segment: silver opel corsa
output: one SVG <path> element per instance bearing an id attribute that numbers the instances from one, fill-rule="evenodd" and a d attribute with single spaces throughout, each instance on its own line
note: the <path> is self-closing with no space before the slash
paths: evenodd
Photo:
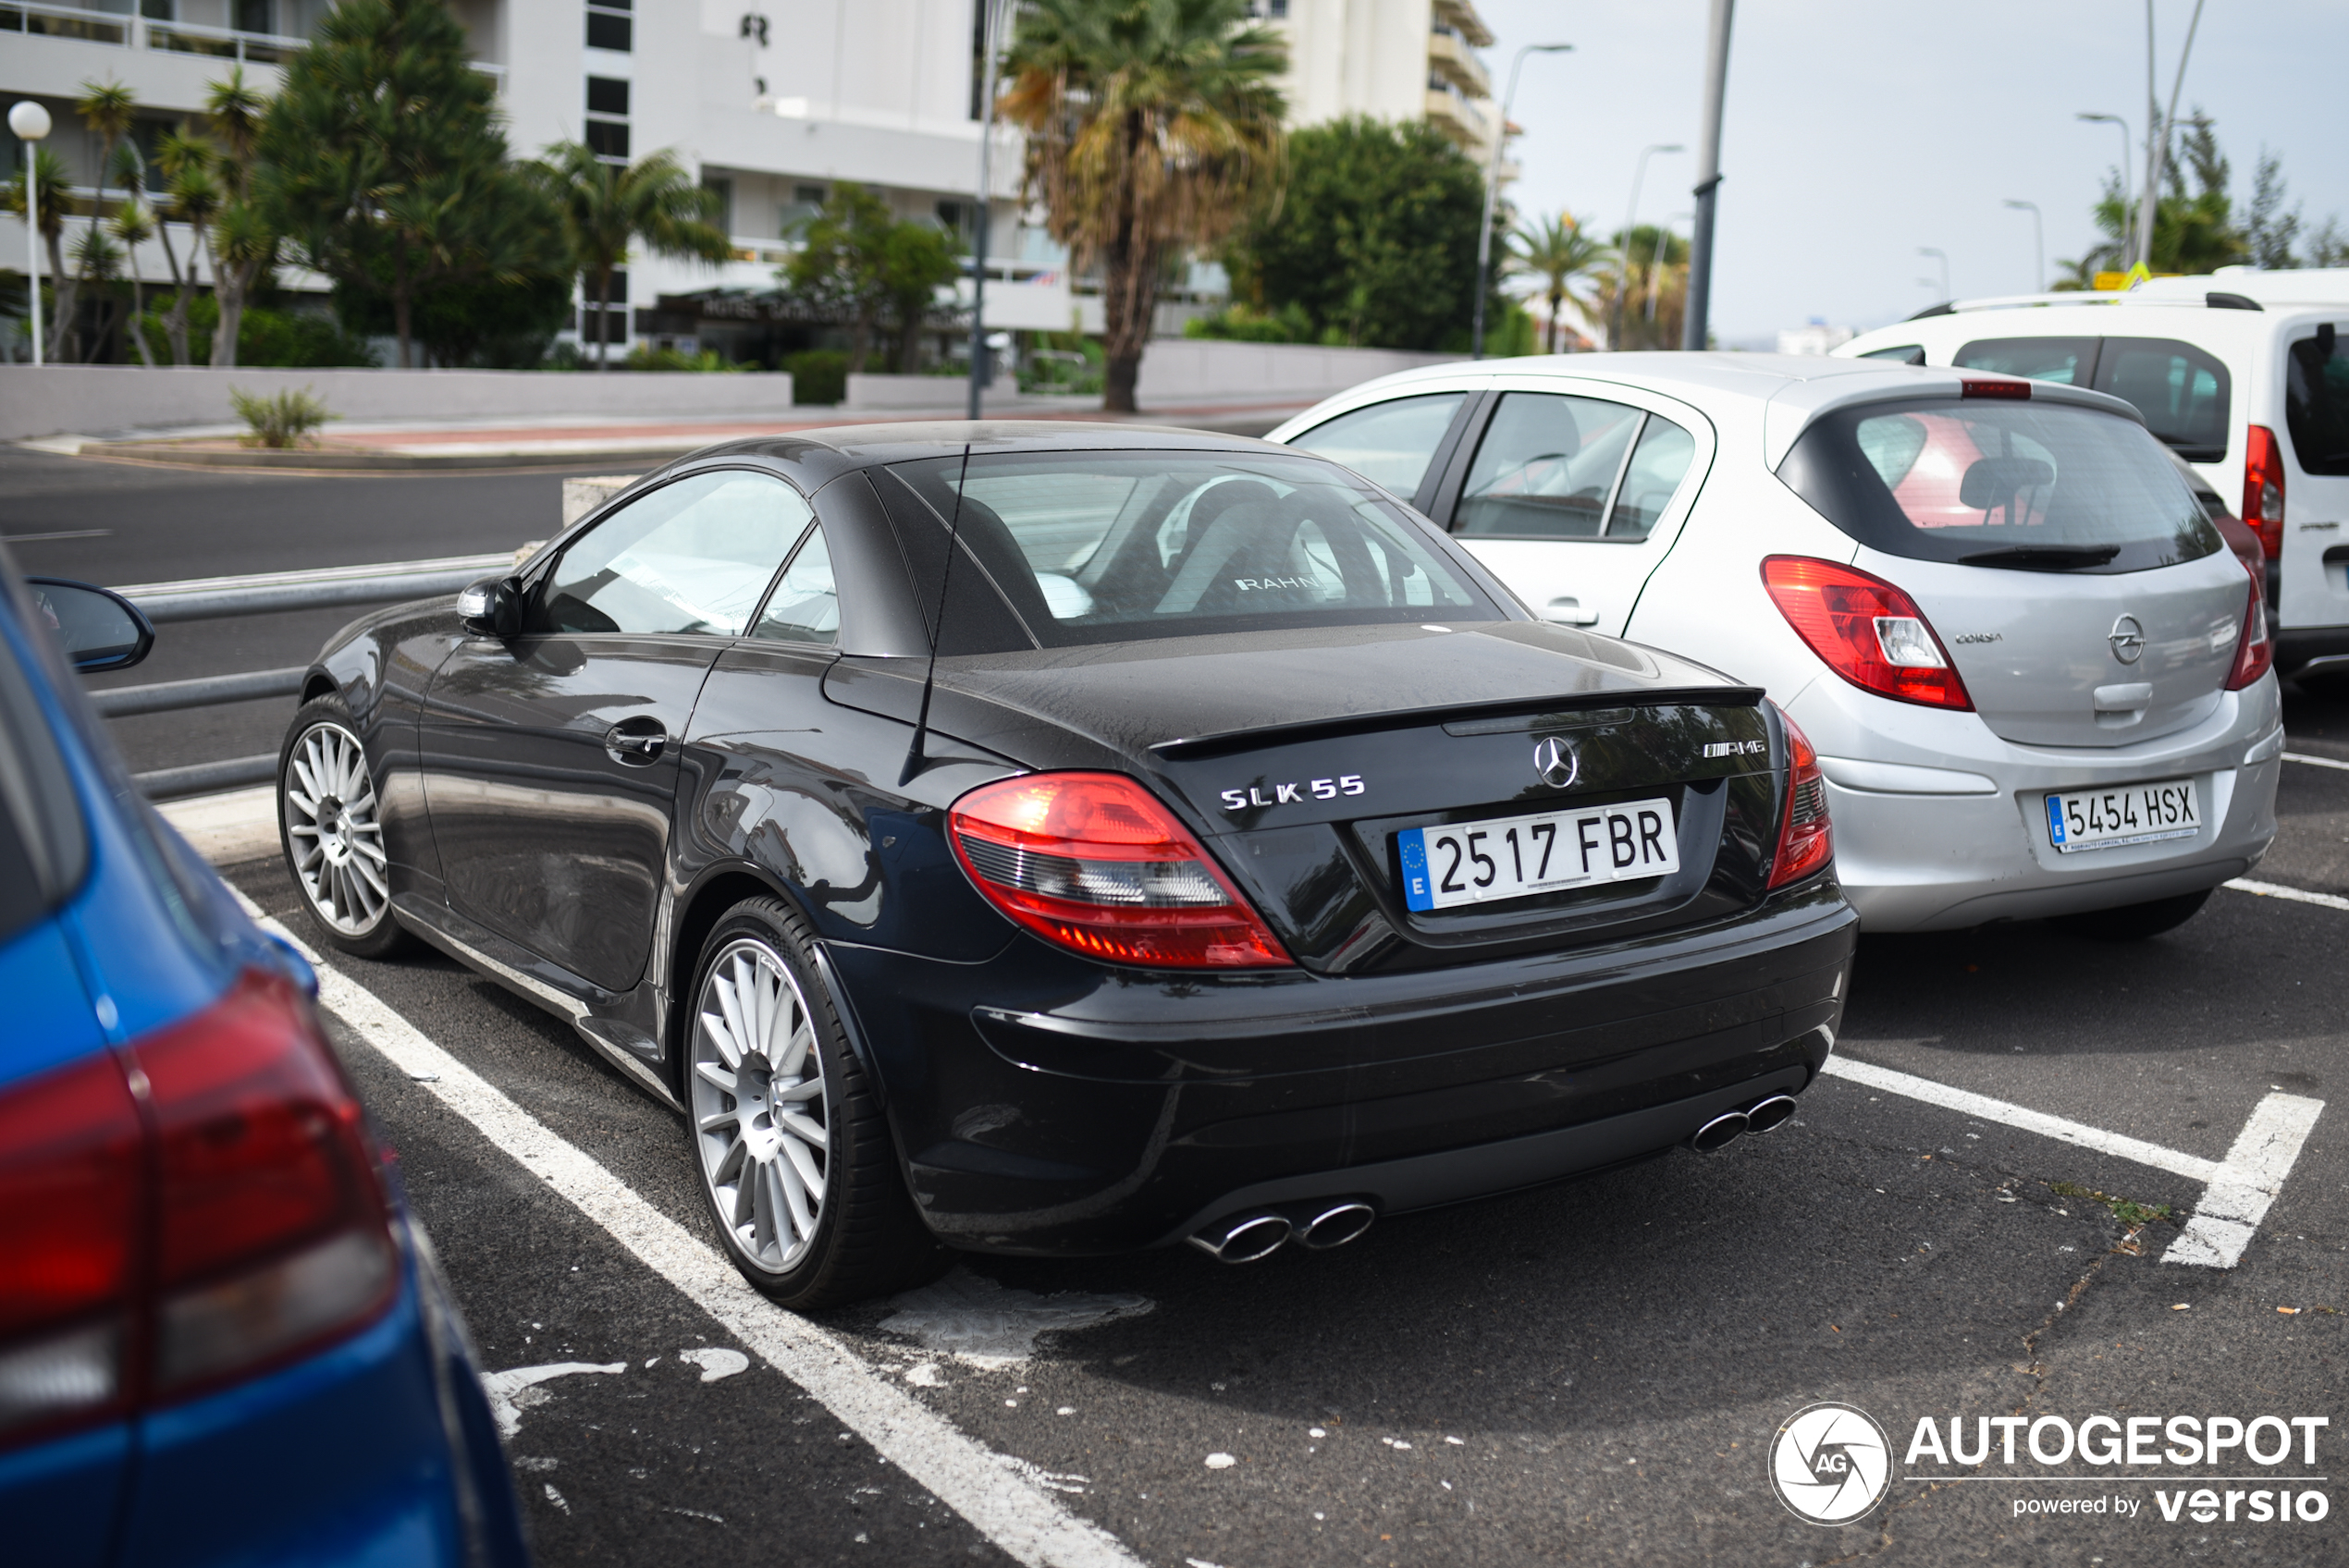
<path id="1" fill-rule="evenodd" d="M 2189 919 L 2219 884 L 2250 871 L 2271 843 L 2283 736 L 2262 585 L 2230 549 L 2134 407 L 2098 392 L 1987 373 L 1771 355 L 1621 353 L 1433 366 L 1362 384 L 1289 421 L 1269 437 L 1345 461 L 1445 526 L 1543 618 L 1655 645 L 1765 686 L 1810 738 L 1828 784 L 1840 881 L 1869 931 L 1925 931 L 2042 916 L 2115 939 L 2151 936 Z"/>

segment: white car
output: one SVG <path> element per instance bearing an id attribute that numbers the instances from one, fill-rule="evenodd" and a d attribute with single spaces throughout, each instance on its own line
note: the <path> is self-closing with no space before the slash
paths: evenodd
<path id="1" fill-rule="evenodd" d="M 1446 364 L 1368 382 L 1297 416 L 1269 437 L 1343 460 L 1447 527 L 1543 618 L 1658 646 L 1763 685 L 1812 739 L 1829 786 L 1839 879 L 1871 931 L 1934 930 L 2013 918 L 2061 917 L 2095 936 L 2147 937 L 2189 918 L 2217 884 L 2249 871 L 2271 843 L 2282 733 L 2259 582 L 2224 544 L 2195 495 L 2129 404 L 2085 388 L 1868 361 L 1712 353 L 1626 353 Z"/>
<path id="2" fill-rule="evenodd" d="M 1838 356 L 2005 372 L 2109 392 L 2135 405 L 2154 434 L 2192 464 L 2259 534 L 2270 565 L 2268 583 L 2280 674 L 2349 675 L 2349 268 L 2274 272 L 2229 267 L 2212 275 L 2153 279 L 2126 293 L 2044 295 L 1948 303 L 1910 321 L 1867 333 L 1837 350 Z"/>

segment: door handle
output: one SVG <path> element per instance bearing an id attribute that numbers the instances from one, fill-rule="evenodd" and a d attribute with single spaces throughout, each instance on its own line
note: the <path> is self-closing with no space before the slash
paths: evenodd
<path id="1" fill-rule="evenodd" d="M 612 726 L 604 736 L 604 748 L 614 760 L 627 766 L 646 766 L 658 760 L 665 751 L 669 738 L 665 727 L 657 719 L 646 717 L 632 717 Z"/>
<path id="2" fill-rule="evenodd" d="M 1600 619 L 1598 611 L 1583 609 L 1578 598 L 1570 596 L 1550 598 L 1543 613 L 1543 619 L 1580 627 L 1594 625 Z"/>

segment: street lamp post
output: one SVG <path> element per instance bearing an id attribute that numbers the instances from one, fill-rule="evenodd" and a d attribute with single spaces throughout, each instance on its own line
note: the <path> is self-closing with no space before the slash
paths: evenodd
<path id="1" fill-rule="evenodd" d="M 28 315 L 31 327 L 33 364 L 38 369 L 43 362 L 40 264 L 42 243 L 37 197 L 39 181 L 38 145 L 50 134 L 53 121 L 43 104 L 26 99 L 11 106 L 6 119 L 10 129 L 28 146 L 25 174 L 29 288 Z"/>
<path id="2" fill-rule="evenodd" d="M 1472 336 L 1472 359 L 1482 359 L 1485 332 L 1485 305 L 1490 265 L 1492 223 L 1496 199 L 1498 164 L 1507 130 L 1508 114 L 1521 67 L 1528 54 L 1570 52 L 1575 46 L 1563 43 L 1521 45 L 1514 57 L 1488 155 L 1482 224 L 1480 227 Z"/>
<path id="3" fill-rule="evenodd" d="M 1652 144 L 1643 148 L 1637 163 L 1626 223 L 1621 233 L 1621 252 L 1616 293 L 1611 349 L 1621 349 L 1624 326 L 1626 286 L 1629 282 L 1627 263 L 1641 190 L 1643 184 L 1645 165 L 1650 155 L 1656 153 L 1677 153 L 1685 150 L 1680 144 Z"/>
<path id="4" fill-rule="evenodd" d="M 2175 74 L 2167 109 L 2158 127 L 2149 129 L 2147 182 L 2140 210 L 2144 219 L 2138 227 L 2135 260 L 2149 269 L 2155 234 L 2161 168 L 2169 139 L 2175 129 L 2177 102 L 2203 7 L 2203 0 L 2196 1 Z M 2148 101 L 2153 102 L 2154 81 L 2153 0 L 2146 0 Z"/>
<path id="5" fill-rule="evenodd" d="M 1937 259 L 1939 264 L 1943 301 L 1953 300 L 1953 288 L 1951 284 L 1949 260 L 1945 252 L 1937 249 L 1927 247 L 1919 247 L 1917 254 Z"/>
<path id="6" fill-rule="evenodd" d="M 2036 204 L 2028 201 L 2007 199 L 2002 204 L 2009 209 L 2028 210 L 2034 217 L 2035 291 L 2044 292 L 2046 288 L 2043 228 L 2042 215 Z"/>
<path id="7" fill-rule="evenodd" d="M 982 416 L 982 392 L 991 362 L 984 324 L 984 291 L 991 214 L 991 155 L 997 85 L 998 42 L 996 30 L 1002 12 L 1001 0 L 982 0 L 982 47 L 985 53 L 976 226 L 973 241 L 973 298 L 970 345 L 971 359 L 966 414 L 974 422 Z"/>
<path id="8" fill-rule="evenodd" d="M 1695 199 L 1684 310 L 1683 349 L 1691 351 L 1705 350 L 1709 340 L 1709 305 L 1715 224 L 1721 174 L 1720 154 L 1728 64 L 1734 0 L 1710 0 L 1705 89 L 1700 138 L 1698 180 L 1691 192 Z"/>
<path id="9" fill-rule="evenodd" d="M 2074 117 L 2083 122 L 2109 124 L 2117 127 L 2122 138 L 2123 159 L 2121 194 L 2123 232 L 2121 238 L 2121 254 L 2124 262 L 2134 253 L 2134 226 L 2131 197 L 2134 190 L 2132 177 L 2132 137 L 2125 117 L 2105 113 L 2079 112 Z"/>

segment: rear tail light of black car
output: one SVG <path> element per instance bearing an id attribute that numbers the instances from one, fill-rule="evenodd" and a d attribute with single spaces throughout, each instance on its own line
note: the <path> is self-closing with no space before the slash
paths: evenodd
<path id="1" fill-rule="evenodd" d="M 2269 559 L 2279 559 L 2282 546 L 2285 503 L 2285 473 L 2280 445 L 2271 429 L 2253 424 L 2247 431 L 2242 521 L 2257 532 Z"/>
<path id="2" fill-rule="evenodd" d="M 1826 868 L 1834 856 L 1826 781 L 1814 747 L 1792 719 L 1781 709 L 1778 713 L 1788 739 L 1789 766 L 1788 801 L 1768 886 L 1772 890 L 1809 876 Z"/>
<path id="3" fill-rule="evenodd" d="M 1030 775 L 979 787 L 959 799 L 950 811 L 950 832 L 956 853 L 981 895 L 1018 925 L 1059 947 L 1093 958 L 1154 967 L 1224 969 L 1288 966 L 1293 962 L 1273 934 L 1191 833 L 1141 784 L 1117 773 L 1068 772 Z"/>
<path id="4" fill-rule="evenodd" d="M 374 1321 L 394 1297 L 399 1269 L 385 1193 L 357 1102 L 327 1051 L 307 1003 L 285 978 L 250 971 L 205 1011 L 129 1044 L 0 1092 L 0 1446 L 179 1398 L 280 1365 Z"/>
<path id="5" fill-rule="evenodd" d="M 1972 712 L 1973 704 L 1942 643 L 1914 600 L 1897 585 L 1855 568 L 1810 557 L 1772 555 L 1762 563 L 1765 589 L 1787 620 L 1814 652 L 1842 678 L 1865 690 L 1903 702 Z"/>
<path id="6" fill-rule="evenodd" d="M 2238 692 L 2257 682 L 2273 665 L 2274 645 L 2267 624 L 2265 570 L 2255 563 L 2244 563 L 2251 585 L 2234 663 L 2224 689 Z"/>

